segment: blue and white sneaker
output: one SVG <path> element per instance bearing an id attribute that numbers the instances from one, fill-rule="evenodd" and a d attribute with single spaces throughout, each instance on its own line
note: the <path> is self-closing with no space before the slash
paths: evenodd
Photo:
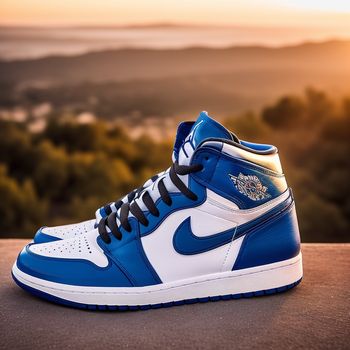
<path id="1" fill-rule="evenodd" d="M 30 244 L 23 249 L 13 267 L 12 274 L 18 285 L 36 295 L 55 302 L 75 307 L 97 309 L 141 309 L 247 296 L 270 294 L 286 290 L 298 284 L 303 275 L 299 232 L 293 196 L 284 176 L 276 147 L 269 145 L 255 144 L 240 140 L 203 111 L 196 122 L 186 122 L 179 125 L 177 140 L 186 135 L 184 142 L 175 142 L 173 163 L 170 169 L 144 190 L 130 203 L 124 203 L 119 210 L 100 220 L 97 228 L 73 238 L 40 244 Z"/>

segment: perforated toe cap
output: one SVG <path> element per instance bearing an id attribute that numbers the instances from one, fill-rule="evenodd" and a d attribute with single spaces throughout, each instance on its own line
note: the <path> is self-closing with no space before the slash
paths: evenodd
<path id="1" fill-rule="evenodd" d="M 131 286 L 131 282 L 117 264 L 107 257 L 97 242 L 97 233 L 92 231 L 88 234 L 71 239 L 39 244 L 28 244 L 22 251 L 18 257 L 17 262 L 17 267 L 23 272 L 32 276 L 52 282 L 83 286 L 126 287 Z"/>
<path id="2" fill-rule="evenodd" d="M 34 243 L 43 243 L 52 241 L 60 239 L 69 239 L 86 233 L 94 229 L 95 225 L 95 218 L 90 220 L 84 221 L 79 223 L 57 226 L 49 227 L 45 226 L 39 229 L 34 238 Z"/>

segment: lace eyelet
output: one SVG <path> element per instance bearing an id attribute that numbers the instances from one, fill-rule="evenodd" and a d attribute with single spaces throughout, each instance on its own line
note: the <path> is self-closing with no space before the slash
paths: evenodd
<path id="1" fill-rule="evenodd" d="M 145 226 L 143 227 L 148 227 L 149 226 L 149 222 L 147 219 L 147 222 L 143 223 L 141 221 L 141 225 Z"/>

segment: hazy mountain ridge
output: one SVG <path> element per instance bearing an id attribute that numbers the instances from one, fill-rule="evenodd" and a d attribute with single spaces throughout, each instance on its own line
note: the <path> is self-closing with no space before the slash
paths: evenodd
<path id="1" fill-rule="evenodd" d="M 326 91 L 336 97 L 350 94 L 350 41 L 330 41 L 322 43 L 309 43 L 281 48 L 270 48 L 255 46 L 224 49 L 195 48 L 176 50 L 129 49 L 94 52 L 83 55 L 66 57 L 60 56 L 0 63 L 0 108 L 11 114 L 13 109 L 19 107 L 29 116 L 36 107 L 42 104 L 48 104 L 56 117 L 68 113 L 74 116 L 87 112 L 99 118 L 111 120 L 133 116 L 139 121 L 144 117 L 170 117 L 195 113 L 201 110 L 208 110 L 215 114 L 225 116 L 258 109 L 282 95 L 299 93 L 307 87 L 312 87 Z"/>
<path id="2" fill-rule="evenodd" d="M 85 81 L 95 82 L 114 81 L 124 81 L 136 79 L 155 79 L 173 77 L 229 73 L 247 71 L 247 73 L 267 70 L 278 73 L 282 70 L 286 72 L 293 69 L 293 71 L 304 70 L 339 73 L 350 74 L 350 41 L 330 41 L 322 43 L 306 43 L 301 45 L 278 48 L 269 48 L 256 46 L 244 47 L 234 47 L 226 49 L 194 48 L 174 50 L 134 49 L 125 49 L 96 52 L 75 56 L 55 56 L 39 59 L 11 61 L 11 62 L 0 61 L 0 81 L 19 83 L 44 82 L 56 84 L 78 83 Z"/>

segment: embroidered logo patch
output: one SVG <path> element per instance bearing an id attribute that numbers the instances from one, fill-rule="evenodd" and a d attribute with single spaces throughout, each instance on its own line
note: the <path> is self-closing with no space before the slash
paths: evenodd
<path id="1" fill-rule="evenodd" d="M 272 196 L 267 192 L 268 188 L 262 184 L 259 178 L 255 175 L 245 175 L 240 172 L 238 176 L 234 176 L 230 174 L 229 175 L 235 186 L 238 191 L 252 200 L 257 201 L 269 198 Z"/>

